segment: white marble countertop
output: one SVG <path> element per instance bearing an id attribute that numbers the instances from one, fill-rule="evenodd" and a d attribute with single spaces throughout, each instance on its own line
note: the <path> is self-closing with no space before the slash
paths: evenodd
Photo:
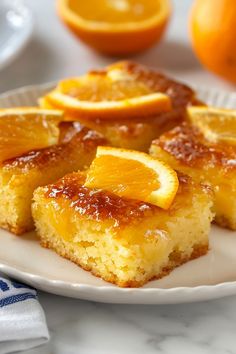
<path id="1" fill-rule="evenodd" d="M 39 293 L 40 301 L 45 311 L 51 335 L 51 342 L 42 348 L 27 352 L 31 354 L 134 354 L 142 353 L 149 354 L 155 353 L 172 354 L 236 354 L 236 296 L 208 302 L 182 305 L 160 306 L 115 305 L 94 303 L 69 299 L 43 293 Z M 101 56 L 91 51 L 77 41 L 63 27 L 55 14 L 54 6 L 55 0 L 26 0 L 26 3 L 34 10 L 36 23 L 34 36 L 32 41 L 18 59 L 7 68 L 0 72 L 0 92 L 25 85 L 50 81 L 63 77 L 81 73 L 90 68 L 100 67 L 112 61 L 112 59 Z M 187 14 L 192 0 L 175 0 L 173 17 L 165 40 L 160 46 L 131 59 L 156 67 L 184 81 L 203 85 L 229 91 L 234 90 L 233 86 L 224 82 L 203 70 L 195 58 L 190 48 L 187 32 Z"/>

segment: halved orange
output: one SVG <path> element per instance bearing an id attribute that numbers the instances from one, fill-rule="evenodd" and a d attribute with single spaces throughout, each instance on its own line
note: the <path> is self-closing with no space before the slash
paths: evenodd
<path id="1" fill-rule="evenodd" d="M 138 151 L 99 146 L 97 150 L 96 156 L 88 170 L 85 185 L 86 187 L 106 190 L 122 197 L 148 202 L 164 209 L 168 209 L 174 199 L 178 189 L 179 183 L 176 172 L 168 165 L 162 161 L 154 158 L 147 154 Z"/>
<path id="2" fill-rule="evenodd" d="M 54 90 L 44 97 L 43 103 L 48 105 L 54 106 L 83 118 L 93 119 L 94 118 L 107 119 L 111 120 L 116 119 L 152 116 L 159 113 L 164 113 L 171 110 L 171 101 L 168 95 L 153 90 L 144 79 L 138 78 L 131 72 L 127 69 L 125 63 L 111 66 L 104 70 L 90 72 L 86 75 L 76 78 L 69 79 L 61 81 Z"/>
<path id="3" fill-rule="evenodd" d="M 160 40 L 163 34 L 169 19 L 171 11 L 170 0 L 88 0 L 84 1 L 72 0 L 58 0 L 58 12 L 63 21 L 73 33 L 88 45 L 97 50 L 112 55 L 128 54 L 144 50 Z"/>
<path id="4" fill-rule="evenodd" d="M 188 108 L 188 115 L 190 120 L 192 124 L 198 127 L 204 135 L 206 139 L 212 142 L 218 142 L 230 144 L 236 144 L 236 110 L 224 109 L 212 107 L 197 107 L 193 106 Z"/>
<path id="5" fill-rule="evenodd" d="M 47 110 L 33 107 L 31 108 L 22 107 L 20 108 L 12 108 L 0 110 L 0 162 L 20 155 L 31 150 L 40 149 L 57 143 L 58 141 L 60 132 L 58 126 L 59 122 L 63 120 L 63 115 L 61 111 L 55 110 Z"/>

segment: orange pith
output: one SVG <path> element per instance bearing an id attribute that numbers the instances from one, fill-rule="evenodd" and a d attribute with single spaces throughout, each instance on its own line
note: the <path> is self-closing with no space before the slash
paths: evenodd
<path id="1" fill-rule="evenodd" d="M 15 109 L 5 109 L 0 111 L 0 162 L 20 155 L 31 150 L 39 149 L 58 143 L 59 131 L 58 125 L 63 119 L 62 113 L 60 111 L 48 110 L 44 110 L 36 108 L 17 108 Z"/>
<path id="2" fill-rule="evenodd" d="M 155 205 L 165 209 L 169 208 L 175 196 L 178 189 L 178 178 L 174 170 L 161 161 L 153 158 L 147 154 L 131 150 L 113 148 L 109 147 L 98 147 L 96 156 L 87 172 L 85 187 L 106 190 L 122 197 L 144 201 Z"/>

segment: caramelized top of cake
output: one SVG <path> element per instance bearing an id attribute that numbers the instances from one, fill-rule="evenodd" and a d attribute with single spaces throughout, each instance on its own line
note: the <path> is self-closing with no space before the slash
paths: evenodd
<path id="1" fill-rule="evenodd" d="M 129 73 L 137 80 L 142 82 L 149 88 L 151 92 L 160 92 L 168 95 L 171 99 L 173 108 L 170 112 L 158 114 L 157 116 L 152 116 L 140 117 L 129 119 L 115 119 L 107 120 L 98 118 L 94 120 L 84 119 L 80 117 L 81 122 L 92 129 L 99 130 L 103 133 L 105 128 L 106 135 L 113 137 L 118 133 L 121 138 L 130 139 L 143 135 L 148 141 L 147 132 L 147 126 L 151 124 L 151 129 L 156 132 L 156 136 L 163 132 L 168 130 L 181 123 L 184 119 L 184 115 L 186 106 L 199 104 L 194 91 L 186 85 L 171 79 L 164 75 L 154 70 L 131 61 L 124 61 L 111 65 L 106 69 L 95 71 L 97 75 L 106 75 L 111 68 L 120 69 Z"/>
<path id="2" fill-rule="evenodd" d="M 206 166 L 222 166 L 225 170 L 236 169 L 236 146 L 219 143 L 214 143 L 207 141 L 203 134 L 197 128 L 187 124 L 188 123 L 183 123 L 183 124 L 162 135 L 162 136 L 151 143 L 158 146 L 159 146 L 182 164 L 188 166 L 201 168 Z"/>
<path id="3" fill-rule="evenodd" d="M 69 206 L 82 215 L 97 221 L 112 219 L 115 226 L 119 226 L 134 222 L 136 222 L 146 216 L 150 216 L 157 213 L 161 215 L 162 213 L 171 214 L 188 203 L 195 193 L 209 193 L 209 187 L 194 184 L 190 177 L 179 175 L 179 179 L 180 183 L 176 198 L 168 211 L 164 210 L 154 205 L 137 200 L 124 198 L 104 190 L 92 189 L 83 186 L 86 177 L 85 173 L 78 173 L 68 174 L 57 182 L 43 188 L 44 197 L 51 199 L 57 200 L 58 203 L 63 205 L 63 201 L 69 202 Z"/>
<path id="4" fill-rule="evenodd" d="M 171 98 L 172 102 L 173 108 L 182 108 L 186 107 L 189 103 L 196 104 L 195 92 L 190 88 L 186 85 L 171 79 L 164 75 L 154 70 L 147 67 L 131 61 L 124 61 L 113 64 L 107 68 L 122 68 L 122 70 L 126 71 L 139 81 L 139 80 L 143 82 L 149 87 L 151 91 L 156 92 L 161 92 L 167 94 Z M 106 72 L 106 68 L 105 70 L 101 71 L 101 74 Z"/>
<path id="5" fill-rule="evenodd" d="M 72 122 L 62 121 L 64 122 L 60 122 L 59 127 L 60 132 L 59 139 L 59 144 L 64 143 L 66 143 L 72 139 L 75 135 L 83 130 L 83 125 L 79 122 Z"/>
<path id="6" fill-rule="evenodd" d="M 2 163 L 2 169 L 6 171 L 12 169 L 16 170 L 17 169 L 26 171 L 35 168 L 43 168 L 51 164 L 55 164 L 59 161 L 68 159 L 77 152 L 80 153 L 93 151 L 98 145 L 102 145 L 106 144 L 106 140 L 98 133 L 85 127 L 71 123 L 65 123 L 62 128 L 61 135 L 59 140 L 61 144 L 54 145 L 50 147 L 38 150 L 34 150 L 17 157 L 7 160 Z"/>

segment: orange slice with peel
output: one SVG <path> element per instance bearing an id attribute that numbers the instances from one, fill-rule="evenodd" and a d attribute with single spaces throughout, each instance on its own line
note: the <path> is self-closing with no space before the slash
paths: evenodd
<path id="1" fill-rule="evenodd" d="M 0 109 L 0 162 L 20 155 L 31 150 L 40 149 L 57 143 L 59 138 L 59 130 L 58 125 L 63 119 L 63 115 L 61 111 L 55 110 L 48 110 L 32 107 L 33 108 L 25 107 L 19 108 Z"/>
<path id="2" fill-rule="evenodd" d="M 171 11 L 170 0 L 89 0 L 83 1 L 73 0 L 58 0 L 58 11 L 61 18 L 71 31 L 84 42 L 95 49 L 102 52 L 113 55 L 127 54 L 137 52 L 147 48 L 159 41 L 163 34 L 169 19 Z"/>
<path id="3" fill-rule="evenodd" d="M 174 199 L 178 189 L 179 183 L 176 172 L 169 166 L 160 160 L 154 158 L 147 154 L 137 151 L 99 146 L 97 150 L 96 156 L 88 170 L 85 185 L 86 187 L 104 189 L 122 197 L 144 201 L 160 207 L 164 209 L 168 209 Z"/>
<path id="4" fill-rule="evenodd" d="M 224 109 L 217 108 L 213 107 L 201 106 L 197 107 L 193 106 L 187 109 L 189 118 L 191 123 L 199 128 L 203 134 L 205 138 L 211 142 L 218 143 L 236 144 L 236 110 Z"/>
<path id="5" fill-rule="evenodd" d="M 48 110 L 52 109 L 53 110 L 57 109 L 56 108 L 54 105 L 50 104 L 49 100 L 48 100 L 45 95 L 44 97 L 40 97 L 38 100 L 38 104 L 40 108 Z"/>
<path id="6" fill-rule="evenodd" d="M 149 116 L 170 111 L 171 109 L 171 101 L 168 95 L 162 93 L 153 91 L 144 80 L 138 79 L 135 76 L 119 67 L 111 66 L 107 70 L 101 71 L 93 71 L 84 76 L 61 81 L 54 90 L 44 97 L 44 102 L 50 105 L 71 113 L 76 114 L 83 118 L 117 119 Z"/>

